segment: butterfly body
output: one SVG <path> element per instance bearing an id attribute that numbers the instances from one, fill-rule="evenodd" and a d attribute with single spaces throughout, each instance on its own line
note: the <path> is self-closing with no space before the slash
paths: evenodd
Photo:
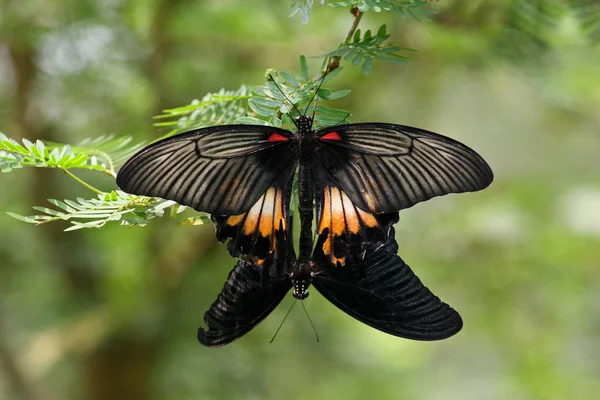
<path id="1" fill-rule="evenodd" d="M 313 272 L 312 270 L 316 267 L 312 261 L 307 262 L 297 261 L 293 265 L 293 269 L 290 274 L 290 278 L 293 286 L 293 297 L 297 299 L 302 300 L 306 299 L 309 295 L 308 289 L 313 279 Z"/>

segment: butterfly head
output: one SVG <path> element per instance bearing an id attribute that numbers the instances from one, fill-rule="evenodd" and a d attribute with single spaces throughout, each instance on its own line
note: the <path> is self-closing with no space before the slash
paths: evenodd
<path id="1" fill-rule="evenodd" d="M 291 273 L 290 277 L 292 281 L 293 287 L 293 296 L 297 299 L 302 300 L 306 299 L 309 295 L 308 287 L 310 286 L 312 279 L 311 268 L 307 262 L 297 262 L 293 272 Z"/>

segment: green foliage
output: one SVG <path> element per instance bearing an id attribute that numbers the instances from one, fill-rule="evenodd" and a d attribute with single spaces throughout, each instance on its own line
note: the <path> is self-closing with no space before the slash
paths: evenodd
<path id="1" fill-rule="evenodd" d="M 398 53 L 401 51 L 414 51 L 413 49 L 405 48 L 392 44 L 383 44 L 390 36 L 387 32 L 385 23 L 379 29 L 374 37 L 368 29 L 361 38 L 361 29 L 356 30 L 351 41 L 342 44 L 334 51 L 321 55 L 321 57 L 340 57 L 345 61 L 349 61 L 355 66 L 361 66 L 362 71 L 366 74 L 371 72 L 374 60 L 380 60 L 404 63 L 411 59 Z"/>
<path id="2" fill-rule="evenodd" d="M 333 125 L 345 122 L 350 113 L 345 110 L 331 108 L 316 104 L 320 101 L 336 100 L 349 94 L 351 90 L 342 90 L 334 92 L 330 89 L 320 86 L 339 74 L 341 67 L 322 78 L 308 79 L 308 70 L 305 57 L 301 55 L 301 77 L 296 77 L 284 71 L 269 73 L 270 80 L 261 87 L 254 88 L 248 103 L 249 108 L 254 112 L 257 117 L 250 116 L 238 119 L 240 123 L 266 124 L 281 127 L 284 122 L 293 126 L 292 118 L 305 114 L 314 113 L 316 105 L 315 127 Z"/>
<path id="3" fill-rule="evenodd" d="M 255 87 L 250 91 L 245 87 L 231 91 L 221 90 L 217 93 L 208 94 L 200 101 L 195 101 L 188 106 L 167 110 L 162 117 L 178 117 L 176 121 L 165 122 L 158 125 L 175 127 L 167 135 L 211 125 L 238 123 L 263 124 L 281 126 L 283 121 L 291 125 L 296 115 L 315 112 L 315 103 L 319 101 L 335 100 L 350 94 L 349 90 L 334 91 L 320 86 L 340 74 L 342 67 L 323 77 L 308 78 L 308 65 L 305 56 L 300 57 L 301 76 L 297 78 L 285 71 L 269 73 L 269 79 L 263 86 Z M 60 220 L 70 220 L 71 224 L 66 231 L 88 228 L 101 228 L 109 222 L 117 222 L 126 226 L 145 226 L 150 219 L 164 216 L 166 208 L 171 208 L 170 216 L 177 214 L 186 208 L 172 201 L 128 194 L 118 190 L 107 193 L 101 192 L 71 174 L 78 182 L 98 193 L 97 198 L 89 199 L 64 200 L 48 199 L 56 208 L 34 206 L 41 214 L 26 216 L 9 213 L 14 218 L 37 225 Z M 116 167 L 141 148 L 142 144 L 130 146 L 130 137 L 118 139 L 107 137 L 86 140 L 75 146 L 62 145 L 37 141 L 33 143 L 24 138 L 23 145 L 2 135 L 0 139 L 0 158 L 3 173 L 24 166 L 51 167 L 64 169 L 80 168 L 93 170 L 116 176 Z M 346 120 L 350 112 L 318 105 L 316 109 L 315 125 L 334 125 Z M 182 225 L 192 226 L 206 223 L 211 220 L 205 213 L 183 220 Z M 278 82 L 274 81 L 273 74 L 278 78 Z"/>
<path id="4" fill-rule="evenodd" d="M 373 11 L 377 12 L 386 11 L 392 11 L 398 13 L 404 17 L 410 17 L 420 22 L 425 21 L 430 21 L 428 16 L 437 13 L 428 6 L 430 1 L 424 0 L 406 0 L 402 1 L 394 0 L 348 0 L 346 1 L 338 1 L 327 3 L 329 7 L 355 7 L 362 12 Z M 313 0 L 293 0 L 289 12 L 290 18 L 300 13 L 301 22 L 306 25 L 310 19 L 310 10 L 313 4 Z M 324 5 L 326 4 L 326 0 L 320 0 L 320 3 Z"/>
<path id="5" fill-rule="evenodd" d="M 553 48 L 558 48 L 582 45 L 586 39 L 591 43 L 596 42 L 600 36 L 600 3 L 593 1 L 582 1 L 573 3 L 565 1 L 558 1 L 554 2 L 540 1 L 514 0 L 506 12 L 503 33 L 499 38 L 500 46 L 504 54 L 520 60 L 525 57 L 536 59 Z"/>
<path id="6" fill-rule="evenodd" d="M 436 12 L 428 7 L 429 2 L 426 0 L 401 1 L 389 0 L 349 0 L 347 1 L 343 1 L 328 3 L 329 6 L 334 7 L 356 7 L 362 12 L 373 11 L 377 12 L 386 11 L 392 11 L 400 14 L 404 17 L 410 17 L 420 22 L 425 21 L 430 21 L 427 15 L 435 14 Z"/>
<path id="7" fill-rule="evenodd" d="M 293 117 L 298 116 L 298 110 L 307 105 L 315 98 L 315 91 L 319 88 L 317 101 L 329 101 L 338 99 L 349 94 L 349 90 L 334 91 L 319 86 L 337 76 L 341 69 L 334 71 L 323 78 L 316 76 L 310 80 L 306 56 L 300 56 L 300 63 L 301 76 L 296 77 L 286 71 L 272 72 L 279 81 L 269 80 L 262 86 L 257 86 L 249 89 L 244 86 L 237 90 L 229 90 L 221 89 L 217 94 L 209 93 L 201 101 L 195 100 L 190 105 L 173 109 L 167 110 L 158 118 L 179 118 L 174 121 L 162 122 L 155 125 L 174 127 L 166 136 L 181 132 L 208 126 L 236 123 L 263 125 L 282 126 L 283 122 L 293 126 L 289 114 Z M 332 125 L 342 122 L 350 113 L 345 110 L 340 110 L 318 105 L 315 120 L 315 126 Z M 302 111 L 309 113 L 314 112 L 314 105 Z"/>
<path id="8" fill-rule="evenodd" d="M 584 34 L 591 39 L 592 43 L 597 43 L 600 38 L 600 3 L 594 0 L 590 0 L 586 1 L 582 1 L 580 5 L 574 10 L 581 23 L 581 29 Z"/>
<path id="9" fill-rule="evenodd" d="M 162 115 L 155 118 L 168 121 L 156 123 L 155 126 L 160 127 L 171 127 L 174 129 L 162 137 L 167 137 L 179 132 L 182 132 L 208 126 L 230 124 L 234 122 L 247 113 L 246 101 L 250 96 L 248 89 L 243 86 L 236 90 L 228 90 L 222 89 L 216 93 L 208 93 L 200 100 L 193 100 L 189 105 L 166 110 L 164 110 Z"/>
<path id="10" fill-rule="evenodd" d="M 216 246 L 212 227 L 181 229 L 177 223 L 196 214 L 189 210 L 170 218 L 171 208 L 144 229 L 125 229 L 116 220 L 102 228 L 55 234 L 72 223 L 60 221 L 38 227 L 8 217 L 0 218 L 0 349 L 0 399 L 141 398 L 189 400 L 206 399 L 283 399 L 300 397 L 319 399 L 496 399 L 593 400 L 599 392 L 600 314 L 598 310 L 600 243 L 599 106 L 598 0 L 530 0 L 537 7 L 561 3 L 573 10 L 551 23 L 557 29 L 544 29 L 543 46 L 513 53 L 512 59 L 499 59 L 499 51 L 529 43 L 517 34 L 498 47 L 499 36 L 508 35 L 507 17 L 518 1 L 483 0 L 475 1 L 444 0 L 432 6 L 444 11 L 435 24 L 421 25 L 394 13 L 367 12 L 358 27 L 374 31 L 386 21 L 393 41 L 419 50 L 419 62 L 376 68 L 366 80 L 344 60 L 340 79 L 323 85 L 335 90 L 352 88 L 352 95 L 325 105 L 353 110 L 353 119 L 407 123 L 457 137 L 481 153 L 497 172 L 497 181 L 484 192 L 441 198 L 403 211 L 396 230 L 400 255 L 431 290 L 461 313 L 466 323 L 461 333 L 447 341 L 420 343 L 388 336 L 357 322 L 314 292 L 305 303 L 322 339 L 319 345 L 299 305 L 294 307 L 274 344 L 267 345 L 293 300 L 290 295 L 265 321 L 239 342 L 213 351 L 201 348 L 193 336 L 235 262 L 223 246 Z M 23 145 L 20 133 L 32 141 L 51 133 L 57 142 L 74 144 L 85 138 L 121 131 L 149 141 L 177 127 L 178 116 L 154 122 L 175 121 L 163 130 L 146 129 L 147 111 L 174 99 L 184 99 L 167 107 L 183 106 L 206 93 L 192 91 L 199 80 L 236 90 L 243 83 L 263 85 L 262 72 L 269 66 L 302 76 L 300 69 L 287 67 L 303 44 L 311 56 L 336 49 L 349 30 L 353 17 L 346 8 L 323 9 L 316 0 L 310 14 L 326 12 L 337 18 L 302 27 L 299 15 L 287 20 L 288 0 L 280 16 L 274 14 L 281 2 L 49 1 L 4 1 L 2 8 L 3 55 L 0 97 L 0 130 Z M 65 176 L 61 170 L 27 169 L 0 175 L 2 211 L 41 215 L 29 205 L 40 205 L 66 212 L 42 199 L 46 189 L 62 190 Z M 45 196 L 61 199 L 97 198 L 72 186 L 70 191 Z M 394 33 L 411 24 L 406 42 Z M 68 169 L 85 177 L 95 174 L 79 169 Z M 517 29 L 528 35 L 526 18 Z M 247 99 L 240 102 L 247 113 Z"/>
<path id="11" fill-rule="evenodd" d="M 173 201 L 141 196 L 136 196 L 118 190 L 108 193 L 103 193 L 92 199 L 77 198 L 76 201 L 70 200 L 63 201 L 52 199 L 47 200 L 57 208 L 36 206 L 32 207 L 43 214 L 24 216 L 13 213 L 7 213 L 11 216 L 22 221 L 38 225 L 59 220 L 68 220 L 73 224 L 64 231 L 71 231 L 86 228 L 100 228 L 111 222 L 117 222 L 125 226 L 145 226 L 150 219 L 164 216 L 166 210 L 170 208 L 170 216 L 180 213 L 187 208 L 179 205 Z M 205 215 L 194 217 L 194 225 L 205 223 L 210 219 Z M 191 225 L 186 220 L 182 224 Z M 87 220 L 82 223 L 78 220 Z"/>
<path id="12" fill-rule="evenodd" d="M 289 12 L 289 17 L 291 18 L 295 16 L 296 14 L 300 14 L 301 22 L 304 24 L 308 24 L 310 17 L 310 8 L 312 8 L 313 0 L 300 0 L 302 1 L 293 0 Z M 325 4 L 325 0 L 320 0 L 321 4 Z"/>
<path id="13" fill-rule="evenodd" d="M 156 127 L 170 129 L 162 138 L 178 133 L 209 126 L 239 123 L 294 127 L 294 118 L 306 114 L 314 114 L 314 128 L 349 122 L 350 111 L 323 106 L 322 102 L 336 100 L 349 94 L 350 90 L 333 91 L 323 86 L 343 70 L 339 65 L 340 60 L 349 61 L 367 74 L 371 72 L 374 60 L 404 62 L 409 59 L 398 52 L 409 49 L 385 42 L 391 37 L 386 32 L 386 26 L 382 25 L 374 36 L 369 29 L 363 35 L 356 25 L 360 20 L 356 15 L 350 39 L 331 52 L 323 55 L 326 68 L 310 78 L 308 64 L 305 56 L 300 56 L 300 76 L 284 71 L 269 72 L 265 85 L 249 88 L 243 86 L 236 90 L 224 90 L 207 94 L 200 100 L 194 100 L 189 105 L 165 110 L 157 119 Z M 26 166 L 57 168 L 61 169 L 79 183 L 98 194 L 98 198 L 89 200 L 79 198 L 75 201 L 48 200 L 59 209 L 33 207 L 43 214 L 24 217 L 16 214 L 10 215 L 26 222 L 38 224 L 61 220 L 71 220 L 73 225 L 66 230 L 86 228 L 99 228 L 112 221 L 119 221 L 123 225 L 145 225 L 148 220 L 163 215 L 165 208 L 174 207 L 174 202 L 126 194 L 120 191 L 104 193 L 67 171 L 74 168 L 94 170 L 116 177 L 118 166 L 141 148 L 142 144 L 131 146 L 131 138 L 102 137 L 95 139 L 89 139 L 75 146 L 24 140 L 22 145 L 2 135 L 0 139 L 0 166 L 3 172 Z M 386 1 L 363 0 L 329 3 L 334 7 L 348 6 L 357 7 L 361 11 L 393 11 L 422 21 L 431 12 L 424 8 L 428 1 Z M 294 1 L 290 8 L 290 18 L 299 13 L 302 23 L 308 23 L 310 16 L 309 11 L 313 4 L 312 0 Z M 183 224 L 193 226 L 208 221 L 206 214 L 186 219 Z"/>
<path id="14" fill-rule="evenodd" d="M 26 139 L 22 139 L 23 145 L 12 139 L 0 133 L 0 169 L 4 172 L 8 172 L 13 169 L 28 166 L 65 169 L 79 168 L 99 171 L 116 177 L 116 167 L 141 148 L 143 144 L 131 145 L 132 137 L 116 138 L 111 136 L 94 139 L 88 139 L 75 146 L 53 143 L 45 143 L 39 140 L 34 143 Z"/>

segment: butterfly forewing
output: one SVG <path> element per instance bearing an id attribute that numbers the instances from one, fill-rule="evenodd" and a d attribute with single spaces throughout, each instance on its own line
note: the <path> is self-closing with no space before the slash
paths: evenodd
<path id="1" fill-rule="evenodd" d="M 239 257 L 246 255 L 251 256 L 256 263 L 260 263 L 272 253 L 276 246 L 276 238 L 278 229 L 287 230 L 286 220 L 288 220 L 290 199 L 294 171 L 293 169 L 280 174 L 266 191 L 252 207 L 249 211 L 241 214 L 229 216 L 213 216 L 212 219 L 216 226 L 217 238 L 222 242 L 231 239 L 228 244 L 228 250 L 232 256 Z"/>
<path id="2" fill-rule="evenodd" d="M 415 340 L 439 340 L 452 336 L 462 329 L 462 320 L 459 314 L 448 305 L 444 303 L 423 285 L 419 279 L 396 253 L 397 247 L 396 241 L 392 239 L 383 246 L 377 247 L 372 245 L 367 249 L 364 259 L 352 256 L 347 259 L 346 265 L 342 268 L 334 268 L 320 261 L 325 256 L 317 248 L 315 256 L 316 271 L 313 285 L 322 295 L 347 314 L 374 328 L 392 335 Z"/>
<path id="3" fill-rule="evenodd" d="M 206 128 L 165 139 L 147 147 L 132 157 L 119 172 L 116 183 L 124 190 L 134 194 L 165 198 L 210 214 L 217 227 L 217 236 L 222 242 L 230 238 L 229 251 L 235 257 L 250 256 L 257 262 L 261 262 L 275 249 L 275 230 L 283 222 L 283 230 L 288 216 L 293 176 L 297 163 L 297 153 L 292 143 L 293 134 L 288 131 L 271 127 L 248 125 L 233 125 Z"/>
<path id="4" fill-rule="evenodd" d="M 377 123 L 364 123 L 337 126 L 318 131 L 315 136 L 315 156 L 319 168 L 323 168 L 323 173 L 329 175 L 329 180 L 347 195 L 356 206 L 363 210 L 377 213 L 392 212 L 407 208 L 419 202 L 441 195 L 481 190 L 489 185 L 493 178 L 492 171 L 482 157 L 468 147 L 454 140 L 428 131 L 400 125 Z"/>
<path id="5" fill-rule="evenodd" d="M 272 127 L 249 125 L 231 125 L 205 128 L 172 137 L 150 145 L 132 157 L 121 169 L 117 177 L 117 184 L 127 193 L 157 197 L 172 200 L 200 211 L 219 216 L 240 214 L 248 211 L 277 179 L 282 174 L 287 177 L 295 170 L 297 163 L 297 154 L 290 140 L 294 134 L 288 131 Z"/>

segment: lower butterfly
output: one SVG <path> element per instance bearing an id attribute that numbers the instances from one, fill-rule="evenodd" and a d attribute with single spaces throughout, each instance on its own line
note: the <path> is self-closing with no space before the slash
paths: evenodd
<path id="1" fill-rule="evenodd" d="M 198 329 L 198 339 L 201 344 L 212 347 L 225 345 L 245 335 L 270 314 L 291 289 L 295 298 L 302 300 L 308 297 L 308 289 L 311 284 L 327 299 L 344 312 L 371 327 L 392 335 L 415 340 L 442 340 L 455 334 L 462 329 L 462 320 L 459 314 L 429 291 L 396 253 L 398 248 L 392 227 L 388 241 L 382 245 L 368 245 L 363 257 L 349 256 L 343 269 L 333 267 L 321 249 L 328 235 L 327 229 L 320 236 L 312 259 L 303 261 L 296 259 L 291 241 L 280 237 L 275 251 L 261 264 L 240 260 L 231 272 L 221 292 L 204 317 L 206 328 Z"/>

